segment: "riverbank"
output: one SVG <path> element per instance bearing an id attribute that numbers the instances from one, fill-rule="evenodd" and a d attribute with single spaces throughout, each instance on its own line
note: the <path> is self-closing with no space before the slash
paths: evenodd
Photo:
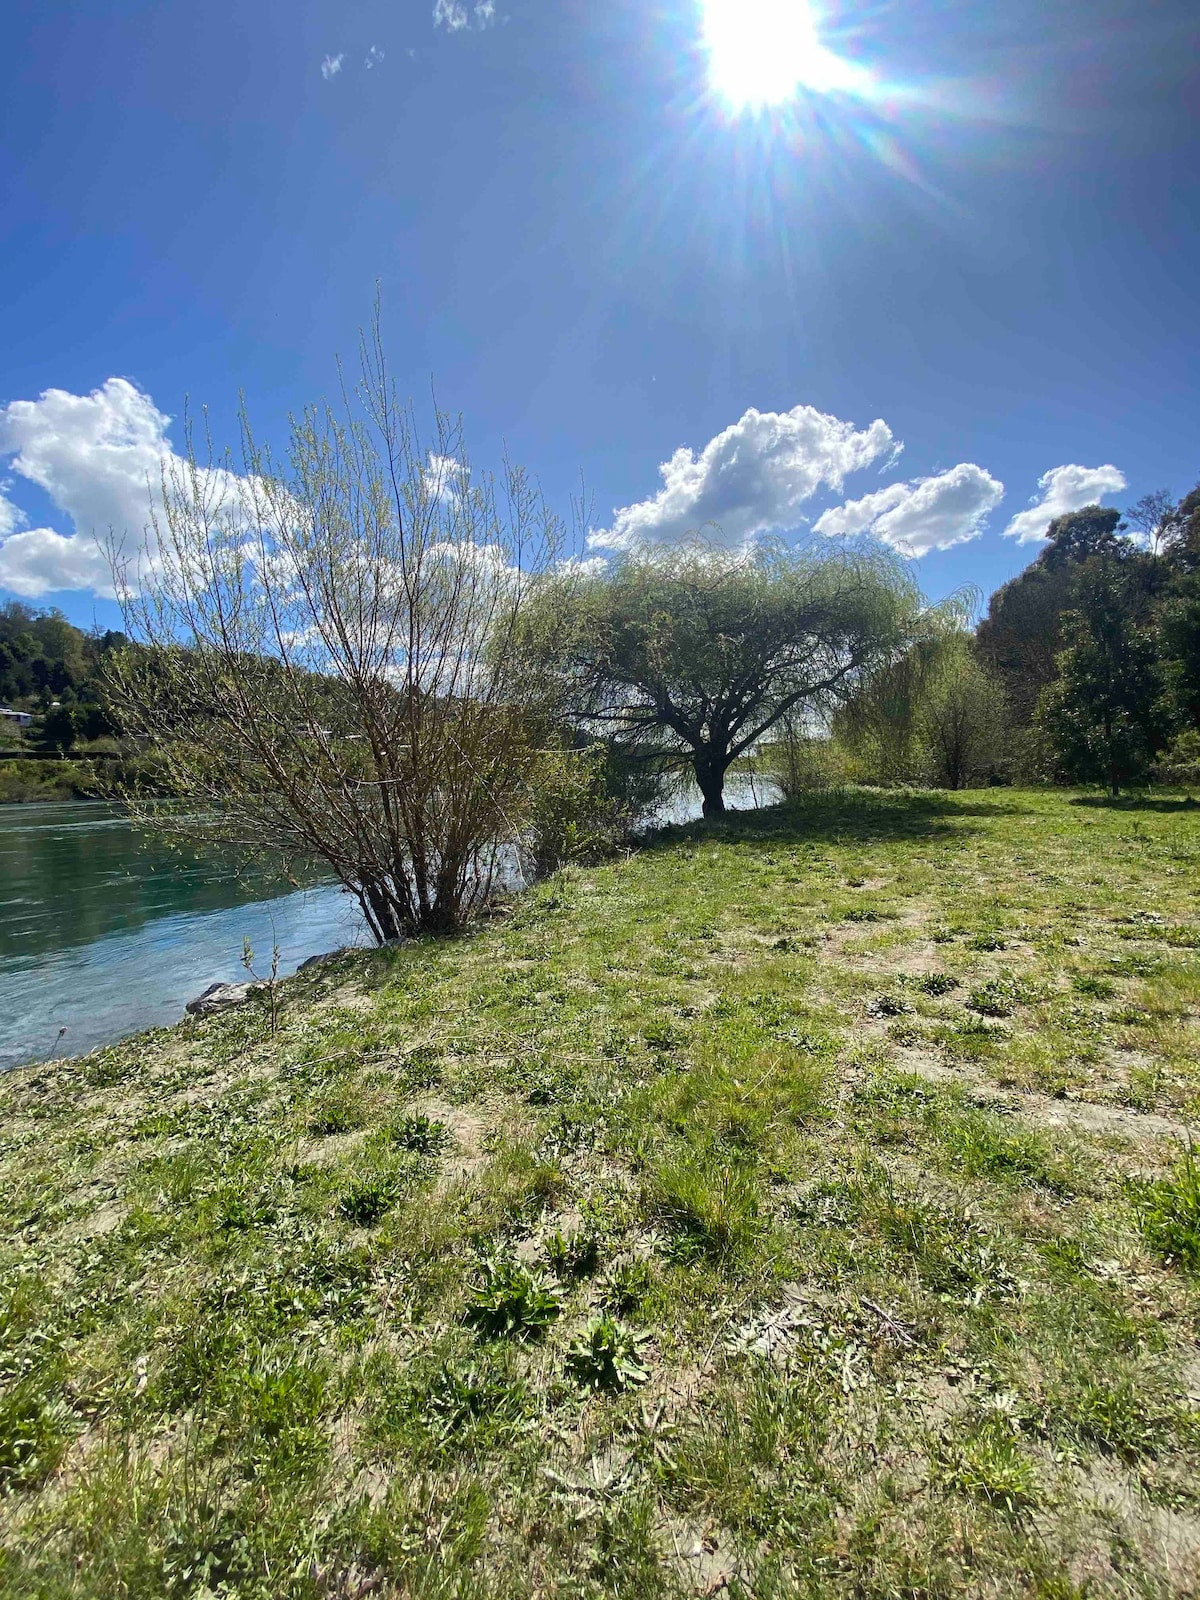
<path id="1" fill-rule="evenodd" d="M 0 761 L 0 804 L 22 804 L 90 798 L 99 793 L 99 784 L 94 764 L 86 761 L 58 760 L 19 757 Z"/>
<path id="2" fill-rule="evenodd" d="M 627 861 L 559 875 L 470 938 L 350 957 L 296 976 L 267 1003 L 131 1040 L 81 1061 L 17 1071 L 0 1083 L 4 1236 L 0 1298 L 0 1587 L 7 1595 L 476 1596 L 1186 1594 L 1200 1582 L 1200 1180 L 1180 1146 L 1199 1103 L 1198 815 L 1167 797 L 1109 807 L 1050 792 L 845 795 L 671 830 Z"/>

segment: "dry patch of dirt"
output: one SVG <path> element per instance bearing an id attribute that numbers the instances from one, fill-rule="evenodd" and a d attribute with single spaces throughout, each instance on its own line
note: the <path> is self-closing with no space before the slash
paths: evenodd
<path id="1" fill-rule="evenodd" d="M 441 1186 L 447 1186 L 471 1178 L 485 1167 L 490 1159 L 483 1146 L 489 1128 L 483 1117 L 461 1107 L 456 1107 L 435 1099 L 428 1099 L 419 1103 L 416 1110 L 446 1127 L 454 1140 L 454 1149 L 449 1152 L 443 1164 Z"/>

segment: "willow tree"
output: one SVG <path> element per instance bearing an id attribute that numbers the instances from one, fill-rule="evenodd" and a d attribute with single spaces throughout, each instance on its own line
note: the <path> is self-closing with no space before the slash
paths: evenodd
<path id="1" fill-rule="evenodd" d="M 918 623 L 921 598 L 900 562 L 882 550 L 823 545 L 794 550 L 776 542 L 733 553 L 696 541 L 679 549 L 631 551 L 609 567 L 574 566 L 544 575 L 520 624 L 526 649 L 577 723 L 691 771 L 701 791 L 705 815 L 723 811 L 727 770 L 786 718 L 818 724 L 855 689 L 864 673 L 903 650 Z"/>
<path id="2" fill-rule="evenodd" d="M 165 470 L 149 548 L 139 562 L 115 561 L 127 630 L 133 643 L 110 673 L 110 700 L 124 729 L 156 752 L 174 803 L 153 808 L 160 824 L 222 837 L 249 853 L 324 861 L 359 904 L 377 939 L 455 928 L 489 896 L 508 845 L 519 835 L 538 761 L 540 710 L 513 645 L 531 580 L 558 558 L 561 529 L 523 472 L 507 468 L 500 482 L 470 469 L 459 426 L 440 413 L 423 443 L 411 410 L 397 402 L 377 333 L 363 346 L 362 379 L 341 410 L 311 409 L 293 421 L 288 457 L 279 464 L 244 429 L 241 470 L 188 453 Z"/>
<path id="3" fill-rule="evenodd" d="M 928 782 L 955 790 L 999 772 L 1004 767 L 1007 742 L 1007 713 L 1002 685 L 978 660 L 973 639 L 964 627 L 973 604 L 971 592 L 952 595 L 924 615 L 919 637 L 904 654 L 866 675 L 857 693 L 835 714 L 834 735 L 867 781 L 885 783 Z"/>

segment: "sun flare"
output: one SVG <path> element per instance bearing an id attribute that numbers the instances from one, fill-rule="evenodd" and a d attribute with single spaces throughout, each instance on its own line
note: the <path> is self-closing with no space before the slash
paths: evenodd
<path id="1" fill-rule="evenodd" d="M 704 42 L 708 53 L 710 83 L 715 92 L 735 110 L 760 108 L 781 104 L 797 92 L 865 94 L 873 84 L 868 68 L 837 55 L 821 43 L 809 0 L 702 0 Z"/>

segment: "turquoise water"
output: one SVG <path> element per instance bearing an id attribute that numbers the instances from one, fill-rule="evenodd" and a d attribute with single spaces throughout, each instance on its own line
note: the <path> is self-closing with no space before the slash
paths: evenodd
<path id="1" fill-rule="evenodd" d="M 107 804 L 83 802 L 0 806 L 0 1069 L 52 1055 L 77 1055 L 136 1031 L 179 1021 L 186 1003 L 214 981 L 244 981 L 243 939 L 250 939 L 259 971 L 270 971 L 272 946 L 279 945 L 281 974 L 291 973 L 307 957 L 346 945 L 368 942 L 356 904 L 335 885 L 318 877 L 302 890 L 277 881 L 244 882 L 218 853 L 178 852 Z"/>

